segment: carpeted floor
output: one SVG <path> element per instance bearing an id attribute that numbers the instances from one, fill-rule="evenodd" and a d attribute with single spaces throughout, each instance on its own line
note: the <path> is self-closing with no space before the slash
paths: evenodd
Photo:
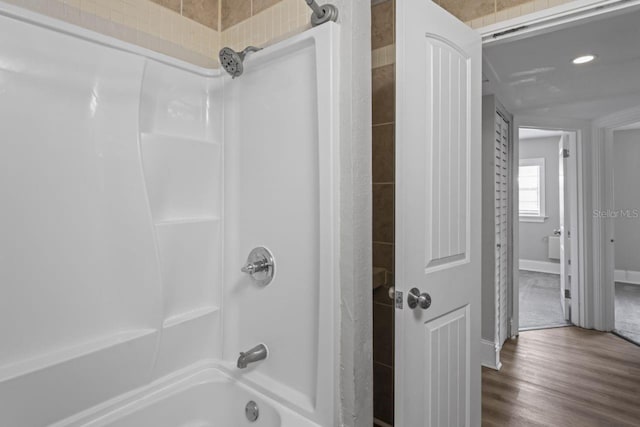
<path id="1" fill-rule="evenodd" d="M 560 326 L 567 325 L 562 310 L 560 294 L 560 275 L 520 270 L 519 301 L 519 316 L 520 330 Z"/>
<path id="2" fill-rule="evenodd" d="M 626 338 L 631 340 L 640 345 L 640 285 L 635 285 L 616 282 L 615 287 L 615 321 L 616 333 Z"/>

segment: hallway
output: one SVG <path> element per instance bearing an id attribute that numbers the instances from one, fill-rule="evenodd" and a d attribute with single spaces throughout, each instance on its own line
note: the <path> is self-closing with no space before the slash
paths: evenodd
<path id="1" fill-rule="evenodd" d="M 519 316 L 520 331 L 531 329 L 536 329 L 561 326 L 569 324 L 564 318 L 560 298 L 561 293 L 560 276 L 557 274 L 552 274 L 522 270 L 520 270 L 519 289 L 519 293 L 520 309 Z"/>
<path id="2" fill-rule="evenodd" d="M 483 393 L 483 426 L 517 427 L 534 426 L 638 426 L 640 414 L 640 347 L 611 334 L 571 327 L 522 332 L 517 340 L 508 340 L 504 345 L 501 358 L 503 365 L 500 372 L 483 367 L 482 381 Z"/>

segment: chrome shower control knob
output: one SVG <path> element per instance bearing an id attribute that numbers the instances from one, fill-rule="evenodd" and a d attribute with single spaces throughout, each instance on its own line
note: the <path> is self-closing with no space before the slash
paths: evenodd
<path id="1" fill-rule="evenodd" d="M 427 293 L 420 293 L 419 289 L 413 288 L 408 292 L 407 299 L 407 305 L 412 309 L 419 307 L 424 310 L 428 309 L 431 305 L 432 301 L 430 295 Z"/>
<path id="2" fill-rule="evenodd" d="M 265 286 L 271 282 L 275 273 L 275 261 L 270 251 L 263 247 L 257 247 L 252 250 L 249 255 L 245 264 L 241 269 L 242 272 L 250 275 L 256 283 Z"/>

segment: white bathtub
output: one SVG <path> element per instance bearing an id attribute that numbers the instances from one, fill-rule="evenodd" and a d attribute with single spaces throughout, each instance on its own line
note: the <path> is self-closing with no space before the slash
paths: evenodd
<path id="1" fill-rule="evenodd" d="M 189 372 L 176 377 L 161 380 L 126 396 L 119 398 L 66 420 L 56 423 L 52 427 L 70 427 L 74 426 L 99 427 L 279 427 L 315 427 L 319 426 L 279 403 L 256 392 L 246 385 L 226 374 L 223 369 L 212 367 L 205 367 L 195 372 Z M 245 407 L 249 401 L 255 402 L 259 409 L 259 415 L 256 421 L 249 421 L 245 414 Z"/>
<path id="2" fill-rule="evenodd" d="M 0 192 L 3 196 L 0 223 L 0 343 L 0 427 L 160 426 L 335 426 L 339 385 L 340 229 L 339 130 L 337 65 L 339 25 L 330 22 L 274 44 L 247 58 L 242 78 L 235 79 L 214 69 L 205 69 L 0 2 Z M 277 274 L 270 286 L 260 286 L 240 270 L 252 248 L 266 245 L 277 259 Z M 260 343 L 269 346 L 269 358 L 240 371 L 234 366 L 239 353 Z M 248 422 L 243 410 L 250 399 L 258 403 L 262 413 L 256 422 Z"/>

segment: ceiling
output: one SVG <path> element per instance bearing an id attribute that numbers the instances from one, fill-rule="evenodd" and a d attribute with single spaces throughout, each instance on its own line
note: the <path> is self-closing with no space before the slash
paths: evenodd
<path id="1" fill-rule="evenodd" d="M 620 127 L 615 129 L 616 130 L 636 130 L 640 129 L 640 122 L 636 122 L 638 123 L 635 123 Z"/>
<path id="2" fill-rule="evenodd" d="M 519 132 L 519 140 L 534 139 L 538 138 L 557 137 L 562 136 L 565 132 L 561 130 L 550 130 L 520 127 L 518 130 Z"/>
<path id="3" fill-rule="evenodd" d="M 640 10 L 601 19 L 548 33 L 485 47 L 483 51 L 484 62 L 483 73 L 486 81 L 483 85 L 483 94 L 495 94 L 511 112 L 590 120 L 640 104 Z M 596 54 L 596 60 L 586 65 L 574 65 L 571 59 L 586 54 Z"/>

